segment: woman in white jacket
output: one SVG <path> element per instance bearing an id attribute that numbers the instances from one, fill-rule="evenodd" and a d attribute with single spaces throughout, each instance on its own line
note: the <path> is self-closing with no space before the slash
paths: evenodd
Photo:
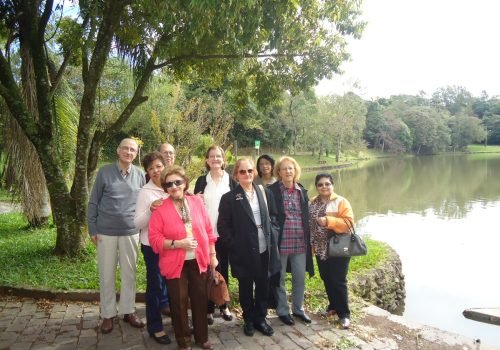
<path id="1" fill-rule="evenodd" d="M 148 237 L 148 225 L 153 211 L 162 204 L 163 199 L 169 197 L 161 187 L 160 176 L 166 165 L 163 155 L 159 152 L 154 151 L 145 155 L 142 161 L 143 166 L 149 177 L 149 180 L 140 191 L 137 198 L 134 222 L 136 227 L 140 232 L 141 250 L 143 254 L 146 267 L 146 282 L 147 282 L 145 299 L 146 305 L 146 313 L 147 329 L 150 336 L 157 342 L 161 344 L 169 344 L 171 341 L 163 328 L 162 313 L 167 314 L 169 309 L 166 283 L 165 279 L 160 273 L 158 263 L 159 257 L 151 248 Z"/>

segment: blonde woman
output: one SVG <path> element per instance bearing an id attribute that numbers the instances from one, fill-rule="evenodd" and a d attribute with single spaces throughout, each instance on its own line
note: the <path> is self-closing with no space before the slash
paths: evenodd
<path id="1" fill-rule="evenodd" d="M 220 235 L 219 239 L 228 247 L 232 275 L 238 279 L 239 289 L 239 299 L 243 314 L 245 335 L 252 336 L 256 330 L 270 337 L 274 332 L 270 325 L 265 320 L 267 313 L 267 300 L 269 293 L 270 276 L 276 275 L 280 270 L 280 264 L 277 246 L 277 238 L 278 228 L 275 214 L 274 201 L 269 190 L 253 184 L 254 177 L 256 173 L 253 160 L 245 158 L 237 160 L 232 176 L 240 183 L 235 189 L 223 195 L 220 202 L 219 215 L 217 226 Z"/>
<path id="2" fill-rule="evenodd" d="M 290 265 L 292 280 L 292 315 L 305 323 L 311 323 L 311 320 L 304 310 L 305 272 L 309 272 L 310 276 L 314 275 L 314 269 L 310 239 L 308 217 L 308 204 L 309 200 L 307 190 L 298 183 L 301 172 L 301 168 L 294 158 L 286 156 L 280 158 L 275 168 L 275 175 L 279 181 L 268 187 L 272 192 L 276 202 L 280 230 L 278 242 L 282 268 L 281 267 L 280 286 L 276 288 L 277 308 L 277 313 L 281 322 L 292 326 L 295 322 L 290 313 L 285 282 L 287 265 Z"/>

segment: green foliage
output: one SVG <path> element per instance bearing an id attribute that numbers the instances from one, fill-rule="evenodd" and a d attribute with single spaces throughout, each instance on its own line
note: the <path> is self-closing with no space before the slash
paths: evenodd
<path id="1" fill-rule="evenodd" d="M 74 19 L 69 17 L 63 17 L 59 24 L 59 30 L 57 33 L 56 41 L 59 45 L 62 51 L 63 57 L 68 57 L 71 65 L 75 66 L 79 66 L 81 63 L 81 52 L 83 33 L 81 25 Z"/>
<path id="2" fill-rule="evenodd" d="M 470 144 L 476 142 L 480 142 L 485 139 L 486 133 L 479 119 L 475 117 L 463 116 L 452 116 L 449 121 L 449 125 L 451 133 L 451 145 L 454 150 L 463 150 Z"/>

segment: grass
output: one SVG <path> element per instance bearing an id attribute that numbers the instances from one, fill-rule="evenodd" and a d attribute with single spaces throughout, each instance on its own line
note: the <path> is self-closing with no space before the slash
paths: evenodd
<path id="1" fill-rule="evenodd" d="M 2 273 L 0 277 L 0 285 L 9 286 L 20 286 L 33 288 L 67 290 L 76 289 L 88 289 L 99 290 L 99 284 L 95 246 L 89 242 L 83 256 L 77 259 L 60 258 L 52 254 L 56 239 L 56 228 L 52 225 L 39 229 L 27 229 L 27 223 L 20 213 L 8 213 L 0 215 L 0 262 L 2 262 Z M 316 266 L 316 273 L 313 278 L 306 277 L 306 308 L 313 312 L 324 311 L 327 305 L 327 301 L 323 283 Z M 367 238 L 366 241 L 369 251 L 367 256 L 351 258 L 350 274 L 361 273 L 365 270 L 376 266 L 385 256 L 384 244 Z M 137 291 L 145 291 L 145 267 L 141 253 L 138 260 L 137 281 Z M 232 302 L 235 308 L 238 304 L 237 299 L 238 292 L 236 279 L 230 278 L 230 289 Z M 290 288 L 291 281 L 289 273 L 286 281 Z"/>
<path id="2" fill-rule="evenodd" d="M 2 187 L 0 187 L 0 201 L 3 201 L 8 202 L 12 201 L 12 197 L 8 190 L 7 190 Z"/>
<path id="3" fill-rule="evenodd" d="M 486 146 L 477 144 L 473 145 L 469 145 L 467 148 L 470 153 L 483 153 L 496 152 L 500 152 L 500 145 L 490 145 Z"/>
<path id="4" fill-rule="evenodd" d="M 64 290 L 75 289 L 99 289 L 99 284 L 96 253 L 94 245 L 89 243 L 85 252 L 79 259 L 60 258 L 53 254 L 56 240 L 56 229 L 52 224 L 40 229 L 29 229 L 26 220 L 18 213 L 0 214 L 0 260 L 2 264 L 2 273 L 0 277 L 0 284 L 10 286 L 23 286 L 37 288 L 44 288 Z M 138 265 L 138 286 L 139 290 L 145 290 L 145 267 L 141 256 Z"/>

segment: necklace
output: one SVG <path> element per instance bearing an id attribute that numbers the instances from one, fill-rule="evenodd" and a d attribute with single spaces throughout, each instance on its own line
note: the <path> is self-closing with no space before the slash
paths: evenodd
<path id="1" fill-rule="evenodd" d="M 247 198 L 248 198 L 249 202 L 253 202 L 255 192 L 254 191 L 253 186 L 251 191 L 244 191 Z"/>
<path id="2" fill-rule="evenodd" d="M 186 223 L 190 221 L 189 212 L 186 203 L 184 199 L 174 199 L 174 204 L 177 210 L 180 215 L 183 222 Z"/>

